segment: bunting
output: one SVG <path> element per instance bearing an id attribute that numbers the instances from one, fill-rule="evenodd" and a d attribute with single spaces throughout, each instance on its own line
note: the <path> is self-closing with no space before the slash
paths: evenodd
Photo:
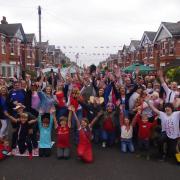
<path id="1" fill-rule="evenodd" d="M 92 46 L 94 47 L 87 46 L 89 47 L 83 46 L 70 46 L 72 45 L 68 46 L 62 45 L 60 46 L 58 46 L 58 48 L 63 49 L 69 49 L 67 48 L 72 49 L 76 49 L 74 48 L 78 49 L 76 48 L 83 49 L 89 48 L 102 49 L 117 48 L 122 48 L 123 46 L 122 45 L 116 46 L 118 45 L 108 46 Z"/>

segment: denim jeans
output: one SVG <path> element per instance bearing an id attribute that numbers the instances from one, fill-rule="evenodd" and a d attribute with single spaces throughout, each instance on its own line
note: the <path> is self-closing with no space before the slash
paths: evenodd
<path id="1" fill-rule="evenodd" d="M 103 142 L 104 141 L 109 145 L 113 145 L 113 144 L 115 140 L 115 132 L 108 132 L 104 130 L 102 130 L 101 134 Z"/>
<path id="2" fill-rule="evenodd" d="M 92 130 L 94 138 L 93 139 L 94 143 L 98 144 L 100 142 L 100 138 L 101 130 L 99 128 L 95 128 Z"/>
<path id="3" fill-rule="evenodd" d="M 134 152 L 134 146 L 132 140 L 133 139 L 121 139 L 121 151 L 125 153 L 126 152 L 129 150 L 130 152 Z"/>
<path id="4" fill-rule="evenodd" d="M 1 125 L 0 130 L 0 138 L 2 138 L 8 134 L 8 120 L 6 119 L 1 119 L 0 121 Z"/>

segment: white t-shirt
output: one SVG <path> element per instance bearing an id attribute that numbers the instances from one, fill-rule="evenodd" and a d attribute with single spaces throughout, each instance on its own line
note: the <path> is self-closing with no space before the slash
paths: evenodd
<path id="1" fill-rule="evenodd" d="M 175 99 L 176 95 L 177 92 L 170 89 L 168 87 L 166 83 L 162 83 L 162 87 L 163 87 L 166 93 L 166 97 L 165 102 L 167 103 L 170 102 L 168 103 L 173 103 L 174 99 Z"/>
<path id="2" fill-rule="evenodd" d="M 126 127 L 127 126 L 123 125 L 121 127 L 121 138 L 126 139 L 131 139 L 133 135 L 133 129 L 132 125 L 130 125 L 130 129 L 127 131 Z"/>
<path id="3" fill-rule="evenodd" d="M 165 113 L 160 111 L 160 117 L 161 121 L 162 131 L 165 131 L 167 135 L 170 139 L 175 139 L 179 137 L 180 137 L 180 111 L 176 111 L 174 112 L 169 116 Z"/>

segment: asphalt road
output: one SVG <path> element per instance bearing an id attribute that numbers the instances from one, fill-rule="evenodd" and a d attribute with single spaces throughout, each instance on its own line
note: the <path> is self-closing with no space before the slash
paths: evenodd
<path id="1" fill-rule="evenodd" d="M 55 149 L 51 157 L 47 158 L 43 158 L 35 157 L 31 160 L 26 157 L 10 157 L 5 160 L 0 162 L 0 180 L 137 180 L 176 180 L 180 180 L 180 165 L 175 164 L 171 161 L 165 162 L 158 162 L 156 159 L 152 158 L 148 161 L 143 158 L 137 158 L 135 154 L 126 154 L 120 153 L 118 147 L 103 149 L 100 147 L 94 146 L 95 163 L 91 164 L 85 164 L 80 161 L 76 158 L 75 148 L 72 149 L 72 156 L 70 160 L 57 160 L 55 156 Z"/>

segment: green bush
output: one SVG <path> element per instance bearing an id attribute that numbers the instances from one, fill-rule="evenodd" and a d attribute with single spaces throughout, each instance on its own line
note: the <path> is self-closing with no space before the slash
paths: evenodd
<path id="1" fill-rule="evenodd" d="M 178 82 L 179 85 L 180 83 L 180 66 L 178 66 L 178 67 L 167 70 L 166 74 L 168 78 L 172 81 L 174 81 Z"/>

